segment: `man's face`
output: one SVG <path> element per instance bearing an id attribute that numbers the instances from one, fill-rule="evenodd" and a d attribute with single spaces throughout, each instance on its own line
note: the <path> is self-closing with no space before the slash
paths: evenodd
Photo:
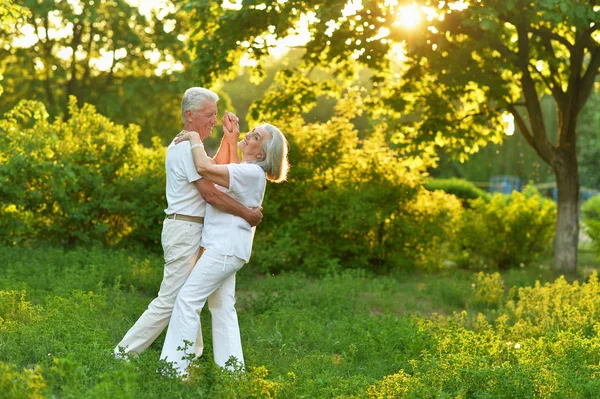
<path id="1" fill-rule="evenodd" d="M 191 126 L 192 130 L 198 132 L 200 135 L 201 140 L 203 140 L 211 134 L 211 130 L 217 123 L 217 106 L 216 102 L 208 101 L 204 101 L 200 110 L 187 111 L 186 113 Z"/>

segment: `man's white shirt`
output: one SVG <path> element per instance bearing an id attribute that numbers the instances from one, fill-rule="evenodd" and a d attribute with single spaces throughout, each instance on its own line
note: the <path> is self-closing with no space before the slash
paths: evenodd
<path id="1" fill-rule="evenodd" d="M 191 145 L 189 141 L 185 141 L 179 144 L 171 143 L 167 149 L 165 162 L 166 170 L 166 193 L 168 208 L 164 210 L 167 215 L 172 214 L 178 214 L 201 217 L 205 216 L 206 208 L 206 202 L 194 184 L 189 184 L 202 178 L 197 172 L 194 163 L 191 149 Z"/>

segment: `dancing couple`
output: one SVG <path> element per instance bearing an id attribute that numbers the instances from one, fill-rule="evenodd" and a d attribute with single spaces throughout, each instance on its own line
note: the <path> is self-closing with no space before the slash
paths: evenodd
<path id="1" fill-rule="evenodd" d="M 166 155 L 166 186 L 167 208 L 161 236 L 165 262 L 163 279 L 157 296 L 114 350 L 116 356 L 142 353 L 169 324 L 160 359 L 171 362 L 180 376 L 184 376 L 191 358 L 202 356 L 203 342 L 199 313 L 207 301 L 212 317 L 212 332 L 215 363 L 223 368 L 231 357 L 243 367 L 244 361 L 235 303 L 235 275 L 250 259 L 255 228 L 262 220 L 261 206 L 267 181 L 280 182 L 286 179 L 288 167 L 286 139 L 279 129 L 269 124 L 259 125 L 246 134 L 239 143 L 239 122 L 236 116 L 226 111 L 222 119 L 224 135 L 216 155 L 211 159 L 207 154 L 202 143 L 217 123 L 217 94 L 204 88 L 194 87 L 185 92 L 182 102 L 183 129 L 168 147 Z M 241 153 L 241 163 L 238 154 L 238 147 Z"/>

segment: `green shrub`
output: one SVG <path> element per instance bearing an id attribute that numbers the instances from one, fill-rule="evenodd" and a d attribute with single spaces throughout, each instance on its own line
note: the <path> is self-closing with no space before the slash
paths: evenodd
<path id="1" fill-rule="evenodd" d="M 597 274 L 595 271 L 583 285 L 576 281 L 571 284 L 562 276 L 552 283 L 542 284 L 538 282 L 532 287 L 521 287 L 518 292 L 518 301 L 508 301 L 504 310 L 504 315 L 501 322 L 510 325 L 510 331 L 513 338 L 552 336 L 565 331 L 586 336 L 596 336 L 600 330 L 600 285 Z"/>
<path id="2" fill-rule="evenodd" d="M 0 195 L 2 202 L 0 209 L 0 242 L 14 245 L 35 243 L 41 240 L 70 245 L 81 243 L 99 242 L 109 245 L 139 243 L 156 248 L 159 238 L 164 205 L 164 151 L 157 143 L 153 149 L 147 149 L 138 144 L 138 126 L 123 128 L 97 113 L 90 104 L 78 109 L 75 97 L 71 97 L 69 109 L 70 118 L 66 121 L 58 120 L 50 123 L 44 105 L 24 100 L 0 121 Z"/>
<path id="3" fill-rule="evenodd" d="M 35 310 L 31 303 L 25 300 L 25 290 L 18 291 L 16 290 L 0 290 L 0 329 L 9 325 L 21 322 L 25 322 L 31 319 L 35 316 Z"/>
<path id="4" fill-rule="evenodd" d="M 453 178 L 448 179 L 432 179 L 425 183 L 424 186 L 427 190 L 432 191 L 440 190 L 460 198 L 464 206 L 468 208 L 469 200 L 481 198 L 486 200 L 490 197 L 488 193 L 474 185 L 473 183 L 463 179 Z"/>
<path id="5" fill-rule="evenodd" d="M 595 196 L 586 201 L 582 206 L 582 210 L 583 222 L 585 227 L 585 231 L 592 240 L 595 249 L 598 256 L 600 256 L 600 194 L 599 196 Z"/>
<path id="6" fill-rule="evenodd" d="M 555 230 L 556 208 L 554 202 L 529 189 L 525 194 L 514 191 L 511 195 L 494 194 L 489 202 L 479 199 L 470 201 L 471 209 L 466 209 L 461 219 L 454 242 L 456 250 L 458 254 L 457 259 L 461 265 L 478 268 L 505 268 L 523 266 L 533 261 L 550 249 Z"/>
<path id="7" fill-rule="evenodd" d="M 562 277 L 553 282 L 520 289 L 517 300 L 508 302 L 499 309 L 493 321 L 480 314 L 471 315 L 466 312 L 447 317 L 419 320 L 420 331 L 434 341 L 433 350 L 426 350 L 417 358 L 410 361 L 410 366 L 387 376 L 373 384 L 357 397 L 370 398 L 428 398 L 449 397 L 522 398 L 573 398 L 594 397 L 600 389 L 599 370 L 600 354 L 597 349 L 600 344 L 599 330 L 600 322 L 600 286 L 595 272 L 587 282 L 570 284 Z"/>
<path id="8" fill-rule="evenodd" d="M 13 365 L 0 362 L 0 390 L 2 398 L 7 399 L 40 399 L 45 398 L 46 384 L 42 375 L 42 370 L 40 366 L 36 366 L 32 369 L 25 369 L 21 372 Z"/>
<path id="9" fill-rule="evenodd" d="M 497 306 L 503 301 L 505 292 L 504 283 L 499 272 L 497 272 L 490 274 L 479 272 L 477 276 L 477 283 L 472 286 L 472 300 L 475 305 L 484 306 L 484 307 Z"/>
<path id="10" fill-rule="evenodd" d="M 287 184 L 268 186 L 264 204 L 265 219 L 257 230 L 251 266 L 265 272 L 276 272 L 294 270 L 315 274 L 347 268 L 363 268 L 381 272 L 397 269 L 418 267 L 427 268 L 439 268 L 446 250 L 444 244 L 452 234 L 456 225 L 455 218 L 461 208 L 458 199 L 440 192 L 432 193 L 421 188 L 423 166 L 411 160 L 403 159 L 385 143 L 383 133 L 385 126 L 377 127 L 369 139 L 361 140 L 351 121 L 353 112 L 361 107 L 351 102 L 357 100 L 351 96 L 339 102 L 334 117 L 326 123 L 307 124 L 300 118 L 280 122 L 286 126 L 285 132 L 290 142 L 290 160 L 292 167 Z"/>

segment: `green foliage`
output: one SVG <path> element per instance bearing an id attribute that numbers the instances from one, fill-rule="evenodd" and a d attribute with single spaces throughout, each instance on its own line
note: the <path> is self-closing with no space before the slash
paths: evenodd
<path id="1" fill-rule="evenodd" d="M 488 202 L 481 199 L 477 199 L 470 202 L 471 209 L 465 210 L 454 241 L 458 255 L 459 264 L 477 268 L 506 268 L 522 266 L 533 261 L 548 250 L 555 232 L 556 208 L 554 202 L 541 196 L 533 187 L 521 193 L 515 191 L 510 195 L 494 194 Z"/>
<path id="2" fill-rule="evenodd" d="M 25 300 L 25 291 L 9 290 L 8 291 L 0 290 L 0 328 L 6 328 L 15 323 L 21 323 L 31 320 L 35 315 L 35 311 L 30 302 Z"/>
<path id="3" fill-rule="evenodd" d="M 468 207 L 469 200 L 480 198 L 485 200 L 489 198 L 488 192 L 487 193 L 476 186 L 472 183 L 463 179 L 453 178 L 448 179 L 432 179 L 423 186 L 429 191 L 441 190 L 449 194 L 452 194 L 461 199 L 464 206 Z"/>
<path id="4" fill-rule="evenodd" d="M 556 241 L 556 268 L 574 271 L 577 251 L 576 245 L 578 213 L 574 210 L 579 193 L 567 182 L 577 178 L 577 118 L 594 89 L 594 83 L 600 67 L 600 48 L 595 36 L 598 22 L 597 4 L 585 0 L 532 2 L 486 0 L 464 1 L 459 8 L 453 2 L 417 1 L 412 7 L 421 14 L 421 22 L 410 29 L 397 22 L 407 2 L 362 2 L 348 8 L 345 1 L 270 1 L 257 5 L 252 2 L 242 2 L 236 7 L 224 7 L 222 2 L 200 0 L 189 4 L 195 12 L 192 18 L 197 30 L 190 42 L 197 52 L 196 71 L 205 70 L 202 81 L 211 82 L 221 74 L 233 71 L 242 57 L 247 56 L 256 62 L 255 72 L 261 76 L 268 61 L 269 42 L 287 37 L 302 20 L 307 21 L 309 34 L 300 70 L 306 77 L 316 67 L 332 73 L 337 79 L 339 94 L 356 84 L 357 71 L 368 68 L 372 84 L 364 88 L 372 125 L 387 124 L 386 142 L 402 153 L 435 161 L 438 148 L 462 162 L 489 143 L 500 144 L 506 128 L 505 114 L 510 113 L 526 142 L 553 171 L 559 181 L 561 205 L 558 225 L 565 229 L 561 234 L 570 239 Z M 283 93 L 288 101 L 266 102 L 273 112 L 284 114 L 303 107 L 303 93 L 307 104 L 315 100 L 303 78 L 290 78 L 290 88 Z M 573 123 L 560 123 L 557 142 L 551 138 L 540 100 L 545 95 L 552 95 L 559 120 Z"/>
<path id="5" fill-rule="evenodd" d="M 112 349 L 152 300 L 160 284 L 160 277 L 148 291 L 144 289 L 146 279 L 130 271 L 136 264 L 149 263 L 157 276 L 163 274 L 159 255 L 81 247 L 68 251 L 50 247 L 26 250 L 16 247 L 0 247 L 0 285 L 10 290 L 26 290 L 26 299 L 40 308 L 40 318 L 0 331 L 0 360 L 19 369 L 39 365 L 47 385 L 47 397 L 106 397 L 110 391 L 122 397 L 166 398 L 171 397 L 193 398 L 300 397 L 347 397 L 406 364 L 406 358 L 417 357 L 425 344 L 409 317 L 394 315 L 435 308 L 449 313 L 458 306 L 437 294 L 447 287 L 457 290 L 456 297 L 464 297 L 468 289 L 468 278 L 449 284 L 446 278 L 421 276 L 401 278 L 378 277 L 362 272 L 333 275 L 323 280 L 315 280 L 293 274 L 274 277 L 255 277 L 254 270 L 246 266 L 238 275 L 237 305 L 246 362 L 246 375 L 220 370 L 213 364 L 210 318 L 202 312 L 206 354 L 198 360 L 191 379 L 185 382 L 158 374 L 162 337 L 138 358 L 126 363 L 114 359 Z M 417 282 L 423 279 L 425 286 L 417 288 Z M 128 284 L 121 284 L 127 274 Z M 125 276 L 117 279 L 119 271 Z M 397 352 L 390 356 L 390 348 Z"/>
<path id="6" fill-rule="evenodd" d="M 597 255 L 600 256 L 600 196 L 594 196 L 587 201 L 582 205 L 582 209 L 583 221 L 585 225 L 585 229 L 588 236 L 592 239 Z"/>
<path id="7" fill-rule="evenodd" d="M 14 365 L 0 362 L 0 390 L 4 399 L 40 399 L 45 397 L 46 383 L 42 375 L 42 370 L 40 366 L 36 366 L 32 369 L 26 369 L 19 371 Z"/>
<path id="8" fill-rule="evenodd" d="M 10 293 L 2 303 L 33 303 L 38 316 L 0 329 L 0 386 L 3 397 L 14 398 L 110 398 L 292 398 L 296 397 L 389 398 L 487 397 L 500 399 L 530 397 L 593 397 L 600 387 L 597 377 L 599 362 L 600 284 L 595 273 L 586 281 L 569 283 L 562 277 L 551 283 L 532 283 L 541 270 L 518 269 L 520 288 L 510 288 L 511 295 L 502 294 L 502 281 L 515 280 L 507 274 L 477 274 L 462 270 L 432 274 L 399 274 L 393 277 L 378 277 L 364 271 L 351 270 L 319 279 L 310 279 L 298 274 L 256 276 L 248 265 L 238 273 L 237 305 L 247 372 L 219 370 L 212 361 L 210 317 L 202 312 L 205 344 L 204 355 L 197 360 L 187 382 L 156 371 L 169 369 L 159 358 L 163 337 L 138 357 L 126 362 L 115 360 L 111 350 L 154 297 L 160 278 L 154 284 L 154 289 L 138 291 L 119 282 L 120 271 L 132 287 L 145 287 L 147 278 L 130 270 L 146 263 L 158 277 L 161 271 L 159 255 L 82 247 L 68 251 L 50 247 L 27 250 L 0 246 L 0 285 Z M 483 314 L 460 311 L 475 305 Z M 480 291 L 481 301 L 474 297 Z"/>
<path id="9" fill-rule="evenodd" d="M 134 126 L 124 128 L 99 115 L 92 106 L 77 107 L 75 98 L 71 98 L 68 121 L 56 120 L 50 124 L 45 108 L 40 103 L 23 101 L 0 121 L 0 174 L 2 205 L 0 209 L 0 241 L 14 245 L 35 243 L 41 239 L 68 245 L 80 242 L 100 242 L 111 245 L 121 243 L 140 243 L 150 246 L 157 245 L 164 201 L 164 150 L 157 142 L 151 150 L 138 144 L 138 128 Z"/>
<path id="10" fill-rule="evenodd" d="M 264 203 L 265 220 L 258 229 L 251 263 L 262 271 L 301 270 L 308 273 L 317 273 L 345 268 L 368 268 L 381 272 L 399 268 L 409 268 L 414 266 L 439 268 L 446 240 L 453 230 L 460 205 L 456 199 L 440 192 L 436 193 L 427 192 L 420 187 L 422 176 L 422 163 L 398 158 L 382 138 L 383 125 L 368 139 L 360 140 L 351 120 L 364 107 L 357 92 L 350 92 L 337 103 L 335 116 L 329 122 L 307 124 L 299 117 L 280 116 L 258 105 L 255 120 L 266 117 L 271 123 L 281 126 L 291 144 L 290 159 L 292 166 L 288 182 L 279 186 L 272 185 L 268 187 Z M 277 97 L 284 94 L 277 92 L 267 95 L 264 104 L 272 103 L 271 94 Z"/>
<path id="11" fill-rule="evenodd" d="M 486 274 L 480 271 L 477 276 L 477 283 L 472 285 L 472 294 L 473 292 L 472 302 L 476 305 L 490 307 L 494 305 L 498 305 L 503 301 L 505 292 L 504 283 L 500 274 L 497 272 L 490 274 Z"/>
<path id="12" fill-rule="evenodd" d="M 187 29 L 187 17 L 181 13 L 173 2 L 165 1 L 163 9 L 150 11 L 147 15 L 141 14 L 139 8 L 124 0 L 92 3 L 50 0 L 20 2 L 20 7 L 12 6 L 8 9 L 13 11 L 9 29 L 0 28 L 0 74 L 3 78 L 4 91 L 0 105 L 0 114 L 5 113 L 25 98 L 44 102 L 52 118 L 69 117 L 69 96 L 77 96 L 80 106 L 86 103 L 94 104 L 100 112 L 121 124 L 135 123 L 143 128 L 139 137 L 149 147 L 152 137 L 170 138 L 175 127 L 181 124 L 180 110 L 181 96 L 185 89 L 193 85 L 193 79 L 186 69 L 190 62 L 185 43 L 177 37 Z"/>
<path id="13" fill-rule="evenodd" d="M 594 273 L 587 282 L 570 284 L 561 277 L 553 283 L 539 284 L 519 289 L 518 301 L 508 301 L 498 312 L 493 320 L 488 320 L 483 314 L 471 315 L 465 312 L 449 317 L 439 317 L 431 320 L 421 319 L 420 326 L 435 344 L 433 350 L 424 352 L 421 357 L 410 362 L 410 367 L 390 375 L 367 389 L 365 394 L 357 397 L 381 398 L 485 397 L 490 398 L 506 398 L 593 397 L 600 387 L 598 376 L 598 363 L 600 359 L 596 349 L 600 341 L 597 330 L 600 317 L 598 311 L 600 286 Z"/>

